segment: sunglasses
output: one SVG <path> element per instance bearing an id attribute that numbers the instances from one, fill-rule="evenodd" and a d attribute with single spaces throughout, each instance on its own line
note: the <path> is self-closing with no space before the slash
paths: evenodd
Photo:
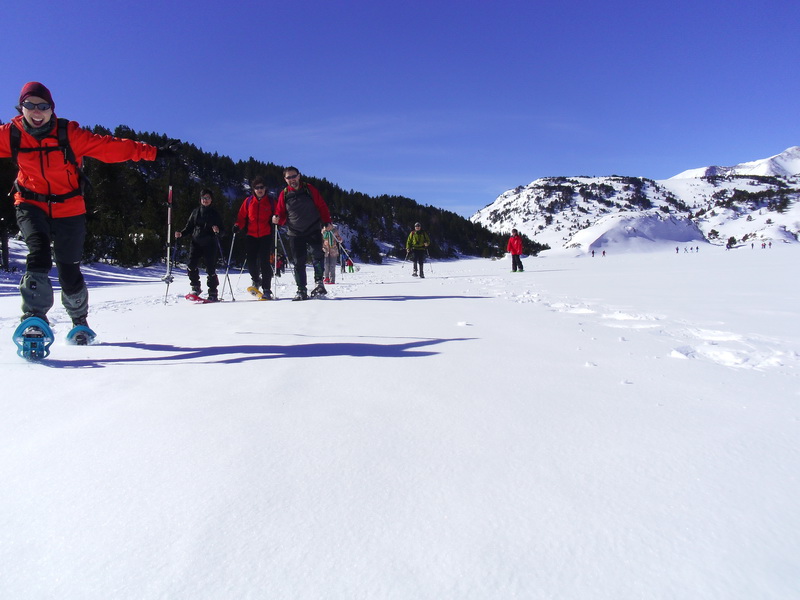
<path id="1" fill-rule="evenodd" d="M 34 103 L 26 101 L 20 103 L 22 107 L 29 110 L 35 110 L 46 111 L 51 108 L 51 104 L 46 102 L 40 103 Z"/>
<path id="2" fill-rule="evenodd" d="M 258 185 L 254 187 L 254 189 L 259 190 L 267 189 L 262 185 Z"/>
<path id="3" fill-rule="evenodd" d="M 296 174 L 292 175 L 287 175 L 285 178 L 288 180 L 293 180 L 298 178 L 299 176 L 299 174 Z"/>

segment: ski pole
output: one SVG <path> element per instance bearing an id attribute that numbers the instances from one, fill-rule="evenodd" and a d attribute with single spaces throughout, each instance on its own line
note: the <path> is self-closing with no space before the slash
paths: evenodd
<path id="1" fill-rule="evenodd" d="M 171 241 L 172 208 L 173 194 L 173 187 L 170 183 L 168 187 L 167 210 L 167 236 L 166 240 L 167 246 L 166 269 L 166 273 L 161 279 L 167 284 L 164 300 L 164 304 L 166 304 L 170 285 L 174 278 L 172 274 L 171 249 L 172 248 Z"/>
<path id="2" fill-rule="evenodd" d="M 431 259 L 430 254 L 428 248 L 426 248 L 426 253 L 428 261 L 428 268 L 431 274 L 433 274 L 433 270 L 431 264 Z"/>
<path id="3" fill-rule="evenodd" d="M 228 260 L 226 264 L 226 269 L 224 278 L 223 285 L 222 293 L 220 294 L 220 298 L 224 298 L 225 285 L 227 284 L 230 287 L 232 296 L 232 301 L 235 301 L 235 297 L 231 283 L 229 277 L 229 272 L 235 238 L 235 233 L 232 237 L 230 250 Z M 222 249 L 218 234 L 216 236 L 218 247 L 220 252 L 220 256 L 223 256 Z"/>
<path id="4" fill-rule="evenodd" d="M 277 226 L 275 226 L 274 244 L 273 261 L 272 267 L 273 271 L 273 297 L 276 301 L 278 299 L 277 290 L 278 286 L 277 282 L 278 242 L 278 237 Z"/>
<path id="5" fill-rule="evenodd" d="M 238 275 L 236 288 L 239 289 L 239 286 L 240 280 L 244 270 L 247 263 L 247 260 L 245 259 L 240 270 L 239 277 Z"/>

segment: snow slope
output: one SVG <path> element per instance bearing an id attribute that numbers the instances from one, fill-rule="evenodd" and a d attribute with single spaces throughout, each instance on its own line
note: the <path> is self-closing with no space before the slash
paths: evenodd
<path id="1" fill-rule="evenodd" d="M 408 598 L 795 599 L 800 591 L 800 385 L 800 316 L 796 245 L 727 251 L 706 245 L 693 254 L 659 253 L 525 259 L 526 273 L 511 274 L 510 261 L 470 260 L 431 263 L 425 280 L 411 279 L 408 264 L 365 265 L 355 274 L 341 275 L 328 300 L 290 302 L 286 277 L 277 302 L 252 302 L 234 273 L 238 301 L 198 306 L 184 301 L 188 280 L 178 276 L 165 303 L 160 273 L 86 269 L 91 285 L 91 325 L 101 334 L 96 346 L 73 347 L 62 344 L 68 325 L 60 306 L 50 313 L 58 337 L 49 360 L 33 365 L 18 359 L 10 339 L 20 308 L 12 280 L 0 287 L 0 360 L 5 390 L 0 401 L 0 597 L 17 599 Z"/>
<path id="2" fill-rule="evenodd" d="M 800 146 L 793 146 L 779 154 L 763 159 L 745 162 L 729 167 L 714 166 L 690 169 L 672 177 L 671 179 L 700 178 L 714 176 L 747 175 L 789 177 L 800 174 Z"/>

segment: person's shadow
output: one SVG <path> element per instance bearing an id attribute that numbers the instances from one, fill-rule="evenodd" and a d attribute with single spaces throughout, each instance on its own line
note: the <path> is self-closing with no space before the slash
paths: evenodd
<path id="1" fill-rule="evenodd" d="M 113 357 L 72 360 L 47 360 L 42 363 L 55 368 L 96 368 L 114 365 L 141 364 L 180 364 L 185 361 L 191 361 L 185 364 L 203 363 L 210 364 L 234 364 L 261 360 L 347 356 L 355 357 L 402 358 L 416 358 L 435 355 L 435 351 L 424 349 L 448 342 L 468 341 L 476 338 L 443 338 L 439 339 L 427 339 L 386 344 L 354 342 L 325 342 L 281 345 L 241 345 L 193 347 L 137 342 L 104 342 L 93 345 L 93 350 L 108 347 L 141 350 L 140 356 L 126 357 Z"/>

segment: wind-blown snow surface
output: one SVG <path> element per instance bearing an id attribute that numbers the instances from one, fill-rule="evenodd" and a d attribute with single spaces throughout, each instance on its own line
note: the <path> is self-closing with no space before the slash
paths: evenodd
<path id="1" fill-rule="evenodd" d="M 197 307 L 179 297 L 189 289 L 185 276 L 178 276 L 166 304 L 157 272 L 86 271 L 92 283 L 90 323 L 101 336 L 92 347 L 65 346 L 66 318 L 60 306 L 50 313 L 58 338 L 48 361 L 30 365 L 16 356 L 10 337 L 18 317 L 18 297 L 9 283 L 0 296 L 0 359 L 5 390 L 0 405 L 0 597 L 17 599 L 388 598 L 790 599 L 800 593 L 800 385 L 800 314 L 796 248 L 782 245 L 767 250 L 703 248 L 699 251 L 525 259 L 525 273 L 509 273 L 510 261 L 468 260 L 431 264 L 426 280 L 411 279 L 408 264 L 364 265 L 358 273 L 341 276 L 328 301 L 289 302 L 286 287 L 279 302 L 255 302 L 239 291 L 237 301 Z"/>

